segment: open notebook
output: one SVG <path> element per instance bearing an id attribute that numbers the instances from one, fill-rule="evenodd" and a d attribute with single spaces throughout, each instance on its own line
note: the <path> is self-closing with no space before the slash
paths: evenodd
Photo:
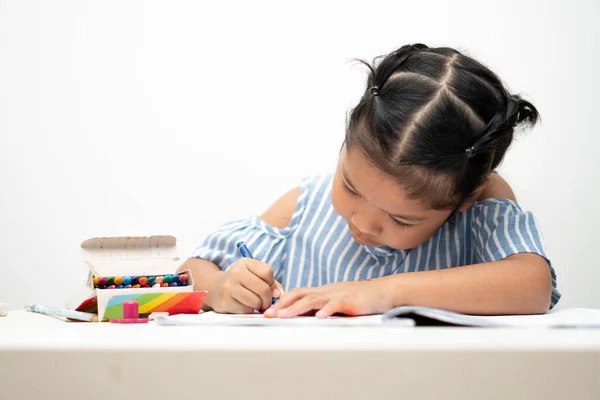
<path id="1" fill-rule="evenodd" d="M 383 314 L 384 321 L 392 321 L 398 318 L 411 318 L 417 326 L 428 325 L 451 325 L 485 327 L 520 327 L 524 328 L 533 327 L 567 327 L 600 328 L 600 310 L 594 309 L 577 308 L 561 310 L 552 310 L 544 314 L 532 315 L 475 316 L 458 313 L 440 309 L 411 306 L 402 306 Z"/>
<path id="2" fill-rule="evenodd" d="M 156 323 L 162 325 L 222 325 L 263 326 L 373 326 L 390 327 L 395 326 L 406 327 L 426 325 L 448 325 L 490 327 L 567 327 L 600 328 L 600 310 L 579 308 L 551 311 L 545 314 L 537 315 L 479 316 L 467 315 L 439 309 L 423 307 L 403 306 L 394 309 L 382 315 L 351 317 L 332 317 L 325 319 L 319 319 L 315 317 L 299 317 L 287 319 L 266 318 L 261 314 L 247 314 L 237 315 L 208 312 L 196 315 L 184 314 L 156 318 Z"/>

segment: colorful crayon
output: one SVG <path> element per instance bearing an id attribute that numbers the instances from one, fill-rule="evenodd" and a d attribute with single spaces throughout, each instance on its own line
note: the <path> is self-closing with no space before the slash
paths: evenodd
<path id="1" fill-rule="evenodd" d="M 189 278 L 188 274 L 166 274 L 168 275 L 144 276 L 127 276 L 105 277 L 93 277 L 94 288 L 99 289 L 142 288 L 159 287 L 168 287 L 187 286 Z"/>
<path id="2" fill-rule="evenodd" d="M 25 310 L 41 314 L 53 316 L 58 316 L 70 319 L 85 321 L 96 322 L 98 321 L 98 316 L 92 313 L 82 312 L 68 309 L 64 309 L 53 307 L 34 304 L 30 304 L 25 306 Z"/>

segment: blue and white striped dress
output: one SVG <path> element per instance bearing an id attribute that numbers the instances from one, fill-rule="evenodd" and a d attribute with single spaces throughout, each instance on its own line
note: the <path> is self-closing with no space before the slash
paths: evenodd
<path id="1" fill-rule="evenodd" d="M 500 260 L 514 254 L 526 252 L 538 254 L 547 259 L 533 216 L 530 212 L 524 212 L 516 202 L 505 199 L 490 199 L 478 202 L 464 212 L 458 213 L 442 226 L 433 237 L 418 247 L 408 250 L 398 250 L 388 247 L 371 247 L 359 244 L 352 238 L 346 222 L 333 208 L 331 198 L 333 175 L 308 177 L 300 184 L 300 192 L 295 210 L 288 226 L 282 229 L 271 226 L 256 216 L 243 220 L 228 223 L 209 235 L 192 255 L 213 262 L 225 270 L 240 258 L 236 246 L 237 241 L 245 241 L 254 257 L 272 266 L 276 280 L 282 283 L 286 291 L 299 287 L 315 287 L 335 282 L 381 277 L 392 274 L 457 267 L 466 265 Z M 556 287 L 556 277 L 554 269 L 550 266 L 553 288 L 551 303 L 552 308 L 561 296 Z"/>

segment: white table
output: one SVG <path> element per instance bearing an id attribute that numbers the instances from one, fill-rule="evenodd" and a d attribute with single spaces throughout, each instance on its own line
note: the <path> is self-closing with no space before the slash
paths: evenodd
<path id="1" fill-rule="evenodd" d="M 0 399 L 192 399 L 340 399 L 546 399 L 600 399 L 600 330 L 539 329 L 415 328 L 254 327 L 218 327 L 214 326 L 170 327 L 151 324 L 123 325 L 104 323 L 68 323 L 55 318 L 21 311 L 13 311 L 6 317 L 0 317 Z"/>

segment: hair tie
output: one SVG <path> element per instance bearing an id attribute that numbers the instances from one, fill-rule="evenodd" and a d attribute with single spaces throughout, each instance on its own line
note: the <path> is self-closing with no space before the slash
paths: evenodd
<path id="1" fill-rule="evenodd" d="M 373 86 L 370 88 L 370 92 L 372 96 L 378 96 L 379 94 L 379 90 L 378 86 Z"/>
<path id="2" fill-rule="evenodd" d="M 471 159 L 475 154 L 475 147 L 473 146 L 470 147 L 465 150 L 465 151 L 467 155 L 467 158 Z"/>

